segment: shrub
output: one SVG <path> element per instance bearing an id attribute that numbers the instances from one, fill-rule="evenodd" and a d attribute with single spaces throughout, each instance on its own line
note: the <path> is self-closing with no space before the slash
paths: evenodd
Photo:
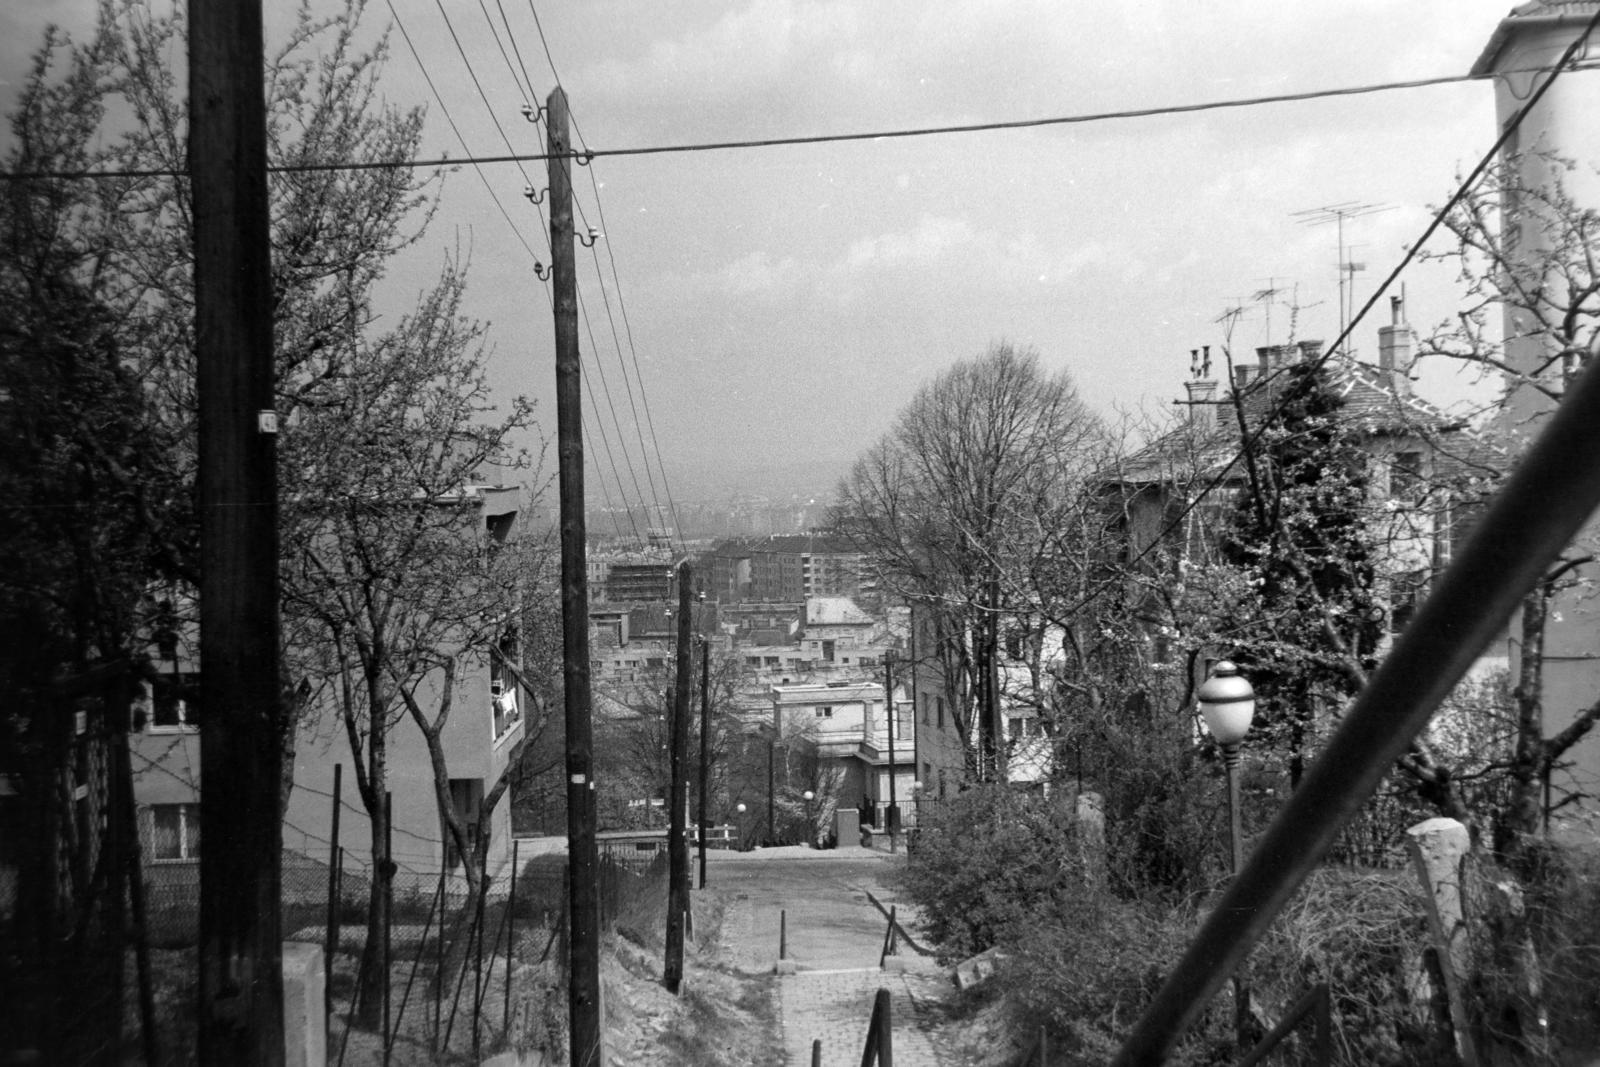
<path id="1" fill-rule="evenodd" d="M 1005 786 L 983 785 L 962 793 L 925 821 L 919 830 L 918 845 L 903 875 L 903 885 L 922 910 L 927 934 L 948 953 L 967 956 L 995 945 L 1008 929 L 1027 920 L 1065 886 L 1085 883 L 1091 876 L 1088 857 L 1081 846 L 1070 803 L 1019 793 Z"/>

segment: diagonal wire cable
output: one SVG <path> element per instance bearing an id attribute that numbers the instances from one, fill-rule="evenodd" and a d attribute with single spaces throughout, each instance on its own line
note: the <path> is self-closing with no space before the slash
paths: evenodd
<path id="1" fill-rule="evenodd" d="M 667 497 L 669 515 L 673 531 L 678 537 L 680 546 L 686 548 L 682 540 L 681 527 L 665 470 L 641 369 L 639 363 L 630 322 L 628 318 L 619 274 L 616 268 L 614 253 L 608 238 L 606 252 L 610 262 L 613 285 L 626 331 L 628 347 L 633 367 L 633 376 L 638 381 L 641 401 L 662 483 L 662 488 Z M 544 30 L 534 0 L 527 0 L 551 73 L 559 87 L 562 83 Z M 598 183 L 592 167 L 588 167 L 589 175 L 601 228 L 605 228 L 603 206 Z M 605 296 L 604 273 L 601 269 L 597 252 L 590 246 L 597 273 L 601 280 L 602 295 Z M 573 114 L 572 121 L 580 145 L 587 151 L 587 145 L 577 118 Z M 622 356 L 620 340 L 617 336 L 616 325 L 613 318 L 611 325 L 614 338 L 617 342 L 619 364 Z M 646 462 L 646 472 L 654 493 L 654 481 Z M 610 301 L 606 298 L 606 311 L 610 319 Z M 638 428 L 638 412 L 634 411 L 635 423 Z M 629 397 L 632 404 L 632 393 L 630 385 Z M 624 366 L 624 382 L 628 380 Z M 644 444 L 641 430 L 641 449 Z"/>
<path id="2" fill-rule="evenodd" d="M 470 150 L 464 137 L 421 59 L 403 22 L 394 7 L 392 0 L 386 0 L 387 5 L 417 65 L 440 108 L 463 150 L 470 156 Z M 481 167 L 474 164 L 475 169 L 497 207 L 509 226 L 536 265 L 539 259 L 495 192 L 493 185 L 489 182 Z M 590 403 L 596 414 L 596 426 L 600 433 L 606 452 L 612 463 L 613 476 L 620 492 L 623 488 L 620 476 L 616 471 L 614 459 L 611 455 L 610 441 L 605 432 L 604 422 L 599 421 L 599 412 L 593 396 L 592 387 L 589 388 Z M 632 509 L 627 505 L 624 491 L 624 510 L 632 523 Z M 609 491 L 605 489 L 603 477 L 601 483 L 603 496 L 609 501 Z M 639 539 L 639 533 L 635 525 L 634 530 L 635 539 Z M 589 375 L 582 375 L 587 388 Z M 547 301 L 551 299 L 547 286 L 546 288 Z M 619 537 L 623 536 L 619 527 L 616 532 Z M 591 437 L 591 453 L 597 455 L 593 450 Z M 617 426 L 620 439 L 620 422 Z M 540 216 L 542 225 L 543 216 L 541 211 Z M 613 412 L 613 422 L 617 421 Z"/>

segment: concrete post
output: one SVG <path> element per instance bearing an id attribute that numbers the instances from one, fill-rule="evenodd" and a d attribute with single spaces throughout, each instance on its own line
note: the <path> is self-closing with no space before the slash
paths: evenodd
<path id="1" fill-rule="evenodd" d="M 1464 1067 L 1477 1067 L 1478 1061 L 1472 1038 L 1461 986 L 1469 965 L 1467 937 L 1461 895 L 1461 862 L 1471 846 L 1467 828 L 1456 819 L 1434 818 L 1415 825 L 1407 831 L 1407 849 L 1422 887 L 1430 931 L 1443 977 L 1458 1053 Z"/>
<path id="2" fill-rule="evenodd" d="M 282 945 L 283 1002 L 285 1046 L 285 1067 L 326 1067 L 326 1021 L 324 1011 L 324 971 L 322 946 L 310 943 L 286 942 Z"/>

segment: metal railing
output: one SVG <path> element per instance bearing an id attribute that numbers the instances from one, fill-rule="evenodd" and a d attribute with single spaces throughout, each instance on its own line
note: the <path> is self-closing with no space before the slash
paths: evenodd
<path id="1" fill-rule="evenodd" d="M 1323 752 L 1259 842 L 1252 857 L 1233 882 L 1150 1004 L 1113 1062 L 1113 1067 L 1152 1067 L 1162 1062 L 1330 849 L 1344 825 L 1356 816 L 1444 699 L 1600 504 L 1600 405 L 1600 360 L 1595 360 L 1567 394 L 1506 485 L 1499 491 L 1464 547 L 1390 653 L 1368 681 Z"/>
<path id="2" fill-rule="evenodd" d="M 893 1059 L 890 992 L 881 987 L 876 993 L 860 1067 L 893 1067 Z"/>

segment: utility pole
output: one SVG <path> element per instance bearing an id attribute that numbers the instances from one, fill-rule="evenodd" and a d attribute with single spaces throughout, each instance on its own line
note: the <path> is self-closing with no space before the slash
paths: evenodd
<path id="1" fill-rule="evenodd" d="M 567 99 L 559 86 L 547 98 L 548 163 L 556 364 L 565 716 L 565 754 L 567 774 L 570 1064 L 574 1067 L 598 1067 L 603 1061 L 599 944 L 598 856 L 595 830 L 586 546 L 584 468 L 573 222 Z"/>
<path id="2" fill-rule="evenodd" d="M 698 847 L 699 873 L 699 885 L 701 889 L 706 888 L 707 840 L 711 825 L 709 813 L 710 721 L 709 688 L 709 637 L 701 636 L 701 718 L 698 809 L 699 842 Z"/>
<path id="3" fill-rule="evenodd" d="M 895 776 L 895 722 L 893 668 L 894 649 L 887 649 L 884 656 L 885 678 L 885 705 L 887 720 L 889 806 L 886 817 L 891 854 L 897 851 L 898 814 Z"/>
<path id="4" fill-rule="evenodd" d="M 663 983 L 671 994 L 678 995 L 682 984 L 686 910 L 689 906 L 689 858 L 687 845 L 688 757 L 691 682 L 692 678 L 691 625 L 692 567 L 685 561 L 678 566 L 679 603 L 670 756 L 669 889 L 666 937 L 666 954 Z"/>
<path id="5" fill-rule="evenodd" d="M 920 807 L 922 798 L 930 784 L 923 776 L 920 758 L 920 739 L 921 711 L 918 698 L 918 664 L 916 646 L 916 626 L 914 602 L 908 606 L 908 658 L 911 670 L 909 692 L 912 710 L 911 722 L 912 728 L 913 780 L 922 783 L 921 789 L 913 799 L 914 813 L 920 821 Z"/>
<path id="6" fill-rule="evenodd" d="M 261 0 L 196 0 L 190 5 L 188 174 L 193 196 L 201 572 L 200 603 L 201 695 L 210 712 L 201 735 L 202 787 L 198 979 L 198 1060 L 207 1067 L 276 1067 L 284 1063 L 280 905 L 282 714 L 279 687 L 278 530 L 272 304 Z"/>

